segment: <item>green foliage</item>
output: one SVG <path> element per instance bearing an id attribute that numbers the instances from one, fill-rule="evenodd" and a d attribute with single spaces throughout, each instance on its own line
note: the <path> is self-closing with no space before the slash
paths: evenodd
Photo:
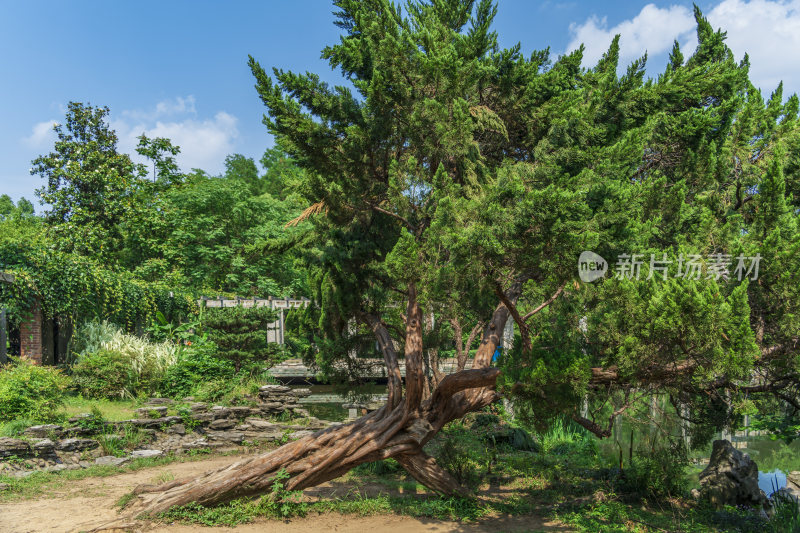
<path id="1" fill-rule="evenodd" d="M 0 423 L 0 437 L 16 437 L 22 434 L 24 430 L 31 426 L 36 424 L 35 420 L 23 418 L 17 418 L 6 423 Z"/>
<path id="2" fill-rule="evenodd" d="M 124 457 L 130 451 L 140 447 L 151 440 L 151 436 L 140 429 L 129 424 L 125 424 L 119 433 L 109 430 L 95 437 L 98 442 L 105 455 L 112 455 L 118 457 Z"/>
<path id="3" fill-rule="evenodd" d="M 216 347 L 216 357 L 230 362 L 237 373 L 245 366 L 255 363 L 271 366 L 270 356 L 275 352 L 267 345 L 267 326 L 276 319 L 274 312 L 265 307 L 256 307 L 246 308 L 241 306 L 232 308 L 211 308 L 207 310 L 204 319 L 204 327 L 208 335 L 209 341 L 213 342 Z"/>
<path id="4" fill-rule="evenodd" d="M 255 502 L 247 499 L 239 499 L 217 507 L 209 508 L 196 503 L 172 509 L 158 516 L 165 520 L 177 520 L 188 523 L 202 524 L 208 526 L 218 526 L 223 525 L 234 526 L 252 521 L 255 517 L 262 516 L 275 519 L 285 519 L 297 516 L 305 516 L 309 508 L 309 504 L 301 499 L 302 491 L 286 491 L 284 483 L 291 476 L 282 468 L 274 476 L 270 492 Z"/>
<path id="5" fill-rule="evenodd" d="M 106 421 L 103 414 L 96 405 L 92 405 L 90 412 L 87 416 L 83 416 L 78 418 L 76 425 L 93 433 L 100 433 L 104 431 Z"/>
<path id="6" fill-rule="evenodd" d="M 285 224 L 296 216 L 300 209 L 297 200 L 281 201 L 267 194 L 255 196 L 237 174 L 226 178 L 210 177 L 201 171 L 187 176 L 183 183 L 164 192 L 157 215 L 161 221 L 159 227 L 141 238 L 156 239 L 147 254 L 154 256 L 150 262 L 141 262 L 137 271 L 152 280 L 171 272 L 179 275 L 184 284 L 212 294 L 227 292 L 243 297 L 258 297 L 306 294 L 304 273 L 297 268 L 295 252 L 287 252 L 284 241 L 291 241 L 298 230 L 284 228 Z"/>
<path id="7" fill-rule="evenodd" d="M 135 398 L 140 389 L 138 376 L 132 367 L 130 359 L 124 354 L 118 351 L 102 349 L 98 351 L 82 354 L 78 360 L 71 368 L 71 374 L 74 385 L 77 391 L 84 396 L 90 398 Z"/>
<path id="8" fill-rule="evenodd" d="M 34 298 L 39 298 L 45 316 L 69 317 L 75 323 L 100 317 L 132 328 L 139 321 L 148 321 L 158 309 L 168 316 L 183 316 L 196 309 L 191 295 L 159 282 L 147 283 L 123 271 L 113 271 L 91 259 L 53 250 L 45 243 L 0 240 L 0 269 L 15 276 L 14 283 L 0 283 L 0 297 L 9 311 L 10 320 L 17 322 L 28 315 Z"/>
<path id="9" fill-rule="evenodd" d="M 201 349 L 195 349 L 186 351 L 176 364 L 168 369 L 164 378 L 162 390 L 167 395 L 174 398 L 180 398 L 192 395 L 197 391 L 198 387 L 206 383 L 214 383 L 218 382 L 227 383 L 233 378 L 235 371 L 233 364 L 227 360 L 212 356 L 210 347 L 205 347 Z"/>
<path id="10" fill-rule="evenodd" d="M 362 464 L 353 469 L 354 474 L 380 476 L 389 476 L 396 475 L 404 471 L 397 461 L 393 459 L 386 459 Z"/>
<path id="11" fill-rule="evenodd" d="M 117 136 L 107 123 L 108 107 L 95 107 L 76 102 L 69 102 L 64 125 L 58 124 L 54 126 L 57 138 L 53 152 L 34 159 L 31 173 L 40 175 L 47 183 L 35 192 L 43 203 L 49 205 L 45 218 L 59 248 L 64 251 L 77 253 L 103 260 L 113 260 L 124 244 L 120 231 L 123 223 L 135 214 L 134 202 L 142 169 L 132 163 L 130 157 L 117 151 Z"/>
<path id="12" fill-rule="evenodd" d="M 34 365 L 23 361 L 17 364 L 8 364 L 0 368 L 0 421 L 7 421 L 24 418 L 40 422 L 46 422 L 56 419 L 57 411 L 62 405 L 70 380 L 58 369 Z"/>
<path id="13" fill-rule="evenodd" d="M 73 346 L 80 350 L 71 371 L 77 390 L 85 396 L 92 398 L 129 398 L 158 391 L 168 371 L 178 360 L 178 347 L 170 342 L 152 343 L 140 337 L 126 334 L 119 328 L 105 322 L 102 323 L 87 323 L 77 330 Z"/>
<path id="14" fill-rule="evenodd" d="M 659 445 L 649 449 L 640 450 L 634 455 L 630 467 L 624 471 L 624 479 L 620 481 L 620 491 L 650 497 L 657 500 L 684 496 L 688 493 L 689 487 L 686 471 L 689 463 L 686 451 L 683 446 L 677 444 L 672 446 Z"/>

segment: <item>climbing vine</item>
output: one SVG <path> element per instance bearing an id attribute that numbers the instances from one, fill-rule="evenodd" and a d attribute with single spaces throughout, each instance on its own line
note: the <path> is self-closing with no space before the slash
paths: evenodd
<path id="1" fill-rule="evenodd" d="M 43 315 L 81 319 L 103 318 L 132 329 L 138 324 L 147 324 L 158 310 L 170 318 L 179 318 L 195 311 L 194 295 L 182 289 L 177 289 L 160 282 L 149 282 L 138 279 L 128 272 L 112 270 L 85 257 L 58 251 L 46 246 L 27 246 L 17 243 L 0 243 L 0 270 L 7 275 L 5 282 L 0 283 L 0 304 L 7 309 L 10 320 L 17 321 L 27 316 L 36 298 L 41 302 Z"/>

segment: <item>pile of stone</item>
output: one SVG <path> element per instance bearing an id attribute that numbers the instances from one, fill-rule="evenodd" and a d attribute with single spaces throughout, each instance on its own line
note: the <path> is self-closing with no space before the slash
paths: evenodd
<path id="1" fill-rule="evenodd" d="M 198 402 L 189 403 L 188 412 L 180 411 L 181 416 L 168 416 L 168 406 L 172 401 L 150 401 L 137 411 L 138 418 L 101 424 L 86 424 L 92 415 L 81 415 L 68 420 L 73 425 L 68 427 L 52 424 L 33 426 L 24 430 L 21 438 L 0 438 L 0 475 L 24 476 L 38 470 L 53 471 L 76 468 L 84 468 L 94 464 L 117 465 L 142 457 L 154 457 L 166 453 L 178 454 L 200 449 L 229 449 L 253 443 L 299 439 L 334 424 L 311 417 L 299 405 L 299 399 L 311 393 L 306 389 L 293 389 L 281 386 L 269 385 L 261 388 L 259 396 L 263 403 L 256 406 L 212 406 Z M 127 453 L 125 457 L 116 457 L 105 454 L 95 436 L 122 431 L 132 426 L 146 436 L 140 448 Z M 265 418 L 288 411 L 306 418 L 295 423 L 276 422 Z"/>
<path id="2" fill-rule="evenodd" d="M 264 385 L 259 390 L 258 397 L 261 403 L 260 408 L 263 413 L 269 415 L 277 415 L 289 411 L 298 416 L 308 416 L 307 411 L 300 406 L 299 400 L 312 394 L 310 389 L 293 389 L 287 386 L 279 385 Z"/>

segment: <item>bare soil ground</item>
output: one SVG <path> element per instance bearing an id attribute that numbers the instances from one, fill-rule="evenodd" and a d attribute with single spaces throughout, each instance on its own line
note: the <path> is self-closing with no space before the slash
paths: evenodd
<path id="1" fill-rule="evenodd" d="M 40 498 L 0 504 L 0 533 L 69 532 L 86 531 L 118 517 L 115 503 L 135 486 L 142 483 L 157 483 L 165 479 L 178 478 L 199 473 L 238 461 L 242 457 L 216 457 L 205 460 L 154 467 L 107 477 L 89 478 L 69 483 L 63 488 Z M 392 515 L 357 517 L 330 513 L 285 521 L 261 520 L 235 527 L 206 528 L 198 525 L 151 523 L 140 522 L 131 530 L 152 533 L 186 533 L 201 530 L 210 533 L 267 533 L 271 532 L 290 533 L 320 533 L 330 531 L 341 533 L 359 533 L 373 531 L 383 533 L 434 533 L 453 532 L 474 533 L 505 532 L 573 531 L 563 525 L 534 516 L 493 517 L 474 524 Z M 318 487 L 314 492 L 319 495 L 338 492 L 336 485 Z"/>

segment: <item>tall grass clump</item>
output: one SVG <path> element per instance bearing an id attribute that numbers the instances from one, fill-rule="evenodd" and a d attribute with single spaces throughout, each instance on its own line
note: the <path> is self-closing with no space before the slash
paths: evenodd
<path id="1" fill-rule="evenodd" d="M 548 453 L 559 454 L 568 453 L 576 448 L 582 448 L 593 454 L 596 453 L 596 442 L 587 432 L 570 421 L 562 417 L 556 417 L 550 425 L 547 431 L 541 432 L 538 436 L 543 452 Z"/>
<path id="2" fill-rule="evenodd" d="M 85 396 L 95 398 L 116 398 L 133 397 L 143 393 L 150 393 L 158 390 L 169 368 L 176 364 L 178 357 L 178 347 L 169 341 L 154 343 L 145 338 L 127 334 L 119 327 L 104 321 L 100 323 L 92 322 L 83 325 L 76 333 L 74 347 L 74 364 L 72 368 L 73 378 L 79 392 Z"/>

